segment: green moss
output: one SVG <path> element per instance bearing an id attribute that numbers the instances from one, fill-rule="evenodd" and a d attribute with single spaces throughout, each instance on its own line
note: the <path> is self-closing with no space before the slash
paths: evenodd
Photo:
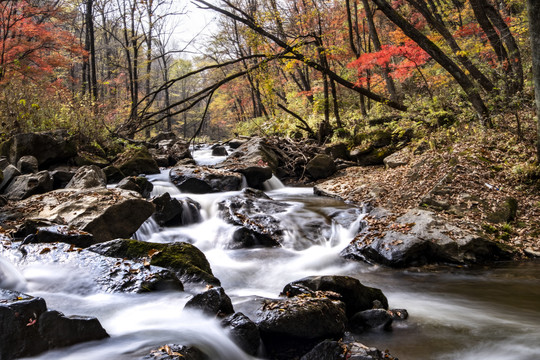
<path id="1" fill-rule="evenodd" d="M 156 163 L 147 149 L 143 147 L 144 148 L 130 148 L 120 155 L 120 158 L 116 161 L 114 165 L 118 167 L 126 176 L 136 176 L 140 174 L 152 174 L 159 173 L 159 168 Z"/>

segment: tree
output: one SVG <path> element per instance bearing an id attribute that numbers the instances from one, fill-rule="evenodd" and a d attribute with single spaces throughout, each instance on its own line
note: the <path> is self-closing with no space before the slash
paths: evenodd
<path id="1" fill-rule="evenodd" d="M 527 0 L 528 8 L 529 27 L 532 55 L 532 64 L 535 92 L 535 96 L 537 120 L 537 158 L 540 165 L 540 20 L 540 2 L 535 0 Z"/>

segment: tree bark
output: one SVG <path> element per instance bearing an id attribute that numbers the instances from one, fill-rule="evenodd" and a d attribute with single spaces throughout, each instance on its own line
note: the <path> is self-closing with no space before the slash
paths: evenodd
<path id="1" fill-rule="evenodd" d="M 535 92 L 537 127 L 537 141 L 536 145 L 537 155 L 537 161 L 540 167 L 540 20 L 540 2 L 536 0 L 527 0 L 528 10 L 529 26 L 532 56 L 532 64 Z"/>

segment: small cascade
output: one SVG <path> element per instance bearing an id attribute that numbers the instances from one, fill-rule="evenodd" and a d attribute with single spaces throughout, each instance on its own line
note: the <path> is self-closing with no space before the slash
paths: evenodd
<path id="1" fill-rule="evenodd" d="M 5 289 L 19 291 L 25 291 L 27 287 L 26 279 L 24 277 L 15 267 L 12 263 L 0 255 L 0 289 Z"/>
<path id="2" fill-rule="evenodd" d="M 265 191 L 269 191 L 281 189 L 285 188 L 285 185 L 274 175 L 272 175 L 272 177 L 264 182 L 263 185 Z"/>
<path id="3" fill-rule="evenodd" d="M 155 241 L 162 237 L 159 236 L 161 229 L 152 216 L 146 220 L 136 232 L 133 236 L 134 239 L 143 241 L 154 242 L 166 242 L 164 241 Z"/>

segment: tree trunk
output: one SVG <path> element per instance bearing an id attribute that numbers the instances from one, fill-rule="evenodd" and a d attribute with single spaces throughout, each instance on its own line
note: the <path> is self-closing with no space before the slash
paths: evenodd
<path id="1" fill-rule="evenodd" d="M 93 99 L 97 99 L 97 78 L 96 67 L 95 44 L 94 30 L 93 17 L 93 0 L 87 0 L 86 7 L 86 24 L 87 38 L 86 36 L 87 43 L 86 47 L 89 53 L 89 92 Z"/>
<path id="2" fill-rule="evenodd" d="M 527 0 L 528 8 L 529 26 L 532 56 L 532 61 L 533 65 L 532 67 L 534 80 L 537 124 L 537 161 L 540 167 L 540 20 L 540 2 L 537 0 Z"/>

